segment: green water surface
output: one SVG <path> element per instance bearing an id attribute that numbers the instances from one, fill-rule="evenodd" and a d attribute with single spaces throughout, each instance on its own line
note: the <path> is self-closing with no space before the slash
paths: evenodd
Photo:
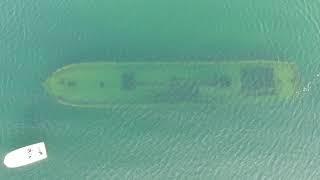
<path id="1" fill-rule="evenodd" d="M 320 175 L 320 141 L 319 86 L 320 2 L 315 0 L 270 0 L 266 1 L 246 0 L 239 1 L 229 0 L 91 0 L 49 0 L 45 1 L 1 0 L 0 6 L 0 156 L 3 160 L 6 153 L 19 147 L 42 141 L 46 142 L 48 153 L 48 159 L 39 163 L 17 169 L 8 169 L 2 164 L 0 168 L 0 179 L 12 180 L 31 179 L 59 180 L 64 179 L 121 179 L 154 180 L 179 179 L 318 179 Z M 57 104 L 44 90 L 40 84 L 53 72 L 64 65 L 73 63 L 101 61 L 132 62 L 144 61 L 151 62 L 174 61 L 185 62 L 197 60 L 214 62 L 221 61 L 240 61 L 249 59 L 258 59 L 287 61 L 297 64 L 301 77 L 301 87 L 297 92 L 300 98 L 284 102 L 248 103 L 225 101 L 211 105 L 188 106 L 175 108 L 159 107 L 131 107 L 119 105 L 104 109 L 91 109 L 70 107 Z"/>

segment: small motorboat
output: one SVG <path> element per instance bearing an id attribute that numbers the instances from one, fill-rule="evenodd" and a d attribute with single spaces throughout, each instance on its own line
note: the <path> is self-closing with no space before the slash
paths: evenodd
<path id="1" fill-rule="evenodd" d="M 23 166 L 37 162 L 43 160 L 47 158 L 47 154 L 46 149 L 44 142 L 39 142 L 41 143 L 38 143 L 26 146 L 12 151 L 7 154 L 4 159 L 4 163 L 6 167 L 11 168 L 15 168 Z"/>

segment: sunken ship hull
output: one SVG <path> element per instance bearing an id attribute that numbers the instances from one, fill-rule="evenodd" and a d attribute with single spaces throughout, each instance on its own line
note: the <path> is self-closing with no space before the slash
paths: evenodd
<path id="1" fill-rule="evenodd" d="M 240 98 L 243 100 L 248 100 L 257 101 L 269 99 L 287 99 L 293 97 L 296 93 L 298 81 L 297 74 L 297 69 L 295 64 L 287 62 L 255 60 L 255 61 L 223 62 L 181 63 L 142 63 L 119 63 L 107 62 L 85 63 L 73 64 L 62 67 L 55 72 L 44 82 L 44 86 L 48 93 L 61 103 L 67 105 L 87 107 L 105 107 L 110 105 L 133 104 L 137 105 L 164 104 L 210 103 L 211 99 L 222 98 L 228 99 L 233 98 Z"/>

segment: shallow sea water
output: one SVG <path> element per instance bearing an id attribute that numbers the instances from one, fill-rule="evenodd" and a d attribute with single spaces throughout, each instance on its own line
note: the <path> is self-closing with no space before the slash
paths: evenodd
<path id="1" fill-rule="evenodd" d="M 48 152 L 48 159 L 40 163 L 16 169 L 6 169 L 4 165 L 0 165 L 0 179 L 16 180 L 27 179 L 160 179 L 318 179 L 320 171 L 320 139 L 319 89 L 320 41 L 320 1 L 289 0 L 276 0 L 262 1 L 246 0 L 237 2 L 230 0 L 161 0 L 106 0 L 85 1 L 81 0 L 52 0 L 44 1 L 2 0 L 0 5 L 0 156 L 3 160 L 6 153 L 16 148 L 41 141 L 46 141 Z M 132 62 L 146 61 L 150 62 L 169 61 L 189 62 L 200 61 L 239 61 L 253 59 L 288 61 L 297 64 L 301 78 L 301 86 L 297 91 L 299 98 L 285 102 L 278 102 L 254 104 L 230 101 L 214 102 L 194 107 L 159 108 L 118 106 L 102 109 L 91 109 L 70 107 L 59 104 L 46 94 L 41 83 L 58 68 L 71 63 L 103 61 Z"/>

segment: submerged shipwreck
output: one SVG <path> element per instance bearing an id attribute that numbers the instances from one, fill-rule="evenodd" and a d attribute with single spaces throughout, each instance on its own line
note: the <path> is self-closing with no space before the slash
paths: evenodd
<path id="1" fill-rule="evenodd" d="M 90 107 L 105 107 L 111 105 L 132 104 L 136 105 L 163 104 L 208 103 L 213 99 L 218 98 L 241 98 L 241 100 L 249 100 L 256 101 L 268 99 L 287 99 L 292 97 L 296 94 L 298 82 L 297 68 L 295 64 L 289 62 L 269 61 L 255 60 L 257 61 L 221 62 L 182 63 L 177 62 L 159 63 L 120 63 L 104 62 L 72 64 L 61 68 L 55 72 L 44 82 L 44 86 L 47 92 L 63 104 L 75 106 Z"/>

